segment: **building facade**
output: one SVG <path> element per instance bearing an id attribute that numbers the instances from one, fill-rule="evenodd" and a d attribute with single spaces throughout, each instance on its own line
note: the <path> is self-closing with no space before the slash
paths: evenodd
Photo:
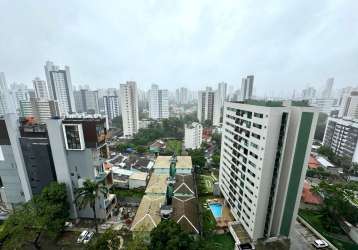
<path id="1" fill-rule="evenodd" d="M 168 90 L 164 89 L 159 89 L 158 85 L 153 84 L 151 87 L 149 96 L 150 100 L 149 105 L 149 117 L 152 119 L 164 119 L 169 118 L 169 105 L 168 94 Z"/>
<path id="2" fill-rule="evenodd" d="M 113 181 L 112 172 L 104 169 L 103 164 L 108 157 L 108 152 L 107 145 L 105 141 L 107 130 L 105 126 L 105 118 L 85 116 L 87 117 L 72 116 L 61 119 L 51 119 L 46 121 L 56 174 L 58 182 L 65 183 L 67 187 L 71 218 L 92 218 L 93 214 L 90 208 L 80 209 L 75 205 L 75 192 L 76 188 L 81 187 L 86 179 L 102 183 L 109 189 L 112 185 Z M 96 203 L 97 213 L 97 218 L 105 219 L 111 216 L 116 199 L 114 195 L 109 194 L 105 196 L 101 195 Z"/>
<path id="3" fill-rule="evenodd" d="M 120 99 L 122 115 L 123 125 L 123 133 L 124 137 L 131 137 L 138 132 L 139 124 L 138 98 L 136 82 L 131 81 L 124 84 L 120 84 Z"/>
<path id="4" fill-rule="evenodd" d="M 219 93 L 217 91 L 213 91 L 211 88 L 207 87 L 205 91 L 199 91 L 198 98 L 197 119 L 202 123 L 208 120 L 213 124 L 211 125 L 217 126 L 221 123 L 220 122 L 221 113 Z"/>
<path id="5" fill-rule="evenodd" d="M 81 89 L 77 91 L 74 91 L 74 95 L 76 107 L 76 112 L 80 113 L 95 114 L 99 114 L 98 91 L 93 91 L 86 89 Z"/>
<path id="6" fill-rule="evenodd" d="M 39 99 L 45 99 L 45 100 L 49 99 L 49 94 L 47 85 L 46 81 L 42 80 L 38 77 L 36 77 L 33 81 L 33 85 L 35 92 L 35 97 Z"/>
<path id="7" fill-rule="evenodd" d="M 252 97 L 253 92 L 254 76 L 252 75 L 250 75 L 245 78 L 242 79 L 241 89 L 240 94 L 241 92 L 241 99 L 242 101 L 251 99 Z"/>
<path id="8" fill-rule="evenodd" d="M 186 123 L 185 126 L 184 145 L 186 149 L 197 149 L 201 147 L 202 141 L 202 137 L 203 129 L 201 124 L 196 122 L 192 122 L 194 123 L 187 125 Z"/>
<path id="9" fill-rule="evenodd" d="M 115 118 L 116 117 L 120 116 L 120 110 L 119 101 L 119 97 L 117 96 L 103 96 L 104 106 L 104 111 L 108 118 L 109 119 L 111 120 Z"/>
<path id="10" fill-rule="evenodd" d="M 262 238 L 277 236 L 290 236 L 297 214 L 304 180 L 307 168 L 307 164 L 318 115 L 314 108 L 273 102 L 255 101 L 248 101 L 244 102 L 225 102 L 219 179 L 219 187 L 234 217 L 243 227 L 253 241 Z"/>
<path id="11" fill-rule="evenodd" d="M 323 144 L 328 147 L 337 155 L 341 157 L 346 157 L 350 158 L 354 162 L 358 162 L 358 149 L 357 145 L 358 137 L 358 119 L 352 119 L 348 117 L 344 118 L 335 118 L 329 117 L 327 123 L 323 140 Z"/>
<path id="12" fill-rule="evenodd" d="M 20 115 L 23 117 L 34 117 L 38 123 L 44 123 L 46 120 L 56 116 L 60 115 L 59 109 L 57 101 L 50 100 L 46 99 L 42 99 L 32 98 L 28 101 L 20 101 Z"/>
<path id="13" fill-rule="evenodd" d="M 53 62 L 47 61 L 45 67 L 45 71 L 47 82 L 49 94 L 51 100 L 56 100 L 58 103 L 61 116 L 68 115 L 66 114 L 76 113 L 75 103 L 74 98 L 73 92 L 70 72 L 70 68 L 66 65 L 64 69 L 60 69 L 59 66 L 54 65 Z"/>

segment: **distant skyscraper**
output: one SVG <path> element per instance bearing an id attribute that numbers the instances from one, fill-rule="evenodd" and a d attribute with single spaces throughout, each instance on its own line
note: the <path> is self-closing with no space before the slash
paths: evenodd
<path id="1" fill-rule="evenodd" d="M 332 94 L 332 90 L 334 82 L 334 78 L 328 78 L 324 89 L 322 92 L 322 98 L 330 98 Z"/>
<path id="2" fill-rule="evenodd" d="M 74 95 L 76 107 L 76 111 L 79 113 L 98 114 L 99 112 L 98 96 L 98 92 L 96 91 L 92 91 L 88 89 L 81 89 L 77 91 L 74 91 Z"/>
<path id="3" fill-rule="evenodd" d="M 242 79 L 241 90 L 241 99 L 244 100 L 251 99 L 252 97 L 253 90 L 254 76 L 252 75 L 250 75 L 245 78 Z"/>
<path id="4" fill-rule="evenodd" d="M 116 117 L 120 116 L 120 110 L 119 101 L 119 97 L 117 96 L 103 96 L 104 106 L 105 109 L 105 113 L 110 120 L 114 119 Z"/>
<path id="5" fill-rule="evenodd" d="M 130 81 L 125 84 L 120 84 L 120 99 L 122 115 L 123 125 L 123 135 L 126 137 L 131 137 L 138 132 L 139 121 L 138 100 L 138 96 L 136 82 Z"/>
<path id="6" fill-rule="evenodd" d="M 30 99 L 29 92 L 29 91 L 26 85 L 24 84 L 13 83 L 12 85 L 11 83 L 10 90 L 11 96 L 13 101 L 11 102 L 15 104 L 15 107 L 17 111 L 19 110 L 19 106 L 21 101 L 27 101 Z"/>
<path id="7" fill-rule="evenodd" d="M 175 100 L 177 104 L 187 104 L 189 101 L 189 90 L 187 88 L 183 87 L 182 87 L 178 89 L 176 89 L 175 96 Z"/>
<path id="8" fill-rule="evenodd" d="M 12 99 L 10 95 L 10 91 L 9 90 L 6 82 L 5 75 L 3 72 L 0 72 L 0 115 L 3 115 L 7 113 L 15 113 L 16 109 L 12 106 L 14 106 L 12 103 Z"/>
<path id="9" fill-rule="evenodd" d="M 214 126 L 218 126 L 220 123 L 220 109 L 221 105 L 220 104 L 220 100 L 218 92 L 213 91 L 211 88 L 207 87 L 205 91 L 200 91 L 198 95 L 198 106 L 197 115 L 199 122 L 203 123 L 204 121 L 209 120 Z"/>
<path id="10" fill-rule="evenodd" d="M 218 85 L 218 92 L 220 100 L 221 106 L 222 108 L 224 104 L 224 103 L 227 98 L 227 83 L 223 82 L 220 82 Z"/>
<path id="11" fill-rule="evenodd" d="M 35 92 L 36 98 L 43 99 L 49 99 L 49 94 L 47 85 L 46 81 L 42 80 L 38 77 L 36 77 L 33 81 L 33 85 Z"/>
<path id="12" fill-rule="evenodd" d="M 50 99 L 57 100 L 59 107 L 61 115 L 71 114 L 76 112 L 74 98 L 70 73 L 70 68 L 66 65 L 64 69 L 61 69 L 57 66 L 52 63 L 54 62 L 47 61 L 45 67 L 45 71 L 48 87 Z"/>
<path id="13" fill-rule="evenodd" d="M 302 98 L 306 100 L 310 99 L 315 98 L 316 94 L 316 89 L 312 87 L 309 87 L 302 90 Z"/>
<path id="14" fill-rule="evenodd" d="M 168 94 L 168 90 L 163 89 L 159 89 L 158 85 L 153 84 L 150 90 L 149 114 L 150 119 L 162 119 L 169 118 L 169 107 Z"/>

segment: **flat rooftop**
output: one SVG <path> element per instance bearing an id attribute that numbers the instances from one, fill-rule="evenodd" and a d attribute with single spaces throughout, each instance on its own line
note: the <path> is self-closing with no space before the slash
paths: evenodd
<path id="1" fill-rule="evenodd" d="M 158 175 L 153 173 L 149 181 L 149 182 L 145 191 L 146 194 L 151 194 L 155 195 L 156 194 L 158 195 L 165 194 L 167 189 L 167 178 L 170 176 L 166 174 Z"/>
<path id="2" fill-rule="evenodd" d="M 146 181 L 148 176 L 148 174 L 143 172 L 135 172 L 128 178 L 132 180 L 137 180 Z"/>
<path id="3" fill-rule="evenodd" d="M 190 156 L 178 156 L 176 157 L 177 161 L 176 164 L 176 168 L 185 168 L 192 169 L 192 161 Z M 170 156 L 158 156 L 156 159 L 154 166 L 154 169 L 163 168 L 170 168 L 170 161 L 172 157 Z"/>
<path id="4" fill-rule="evenodd" d="M 150 232 L 153 229 L 159 224 L 161 220 L 160 213 L 160 209 L 162 205 L 163 205 L 165 201 L 165 195 L 159 196 L 144 195 L 142 199 L 138 209 L 135 217 L 132 223 L 131 230 L 132 231 Z"/>

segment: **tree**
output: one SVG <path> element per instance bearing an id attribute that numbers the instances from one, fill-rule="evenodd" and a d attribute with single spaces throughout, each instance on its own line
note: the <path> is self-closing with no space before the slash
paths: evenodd
<path id="1" fill-rule="evenodd" d="M 215 153 L 212 157 L 212 167 L 217 168 L 219 168 L 220 162 L 220 155 L 219 153 Z"/>
<path id="2" fill-rule="evenodd" d="M 193 249 L 194 244 L 194 240 L 181 228 L 179 224 L 170 219 L 168 220 L 163 220 L 159 223 L 157 227 L 151 231 L 150 236 L 151 239 L 149 247 L 150 250 L 155 250 L 159 249 L 164 250 L 173 250 L 171 249 L 182 250 Z"/>
<path id="3" fill-rule="evenodd" d="M 206 160 L 204 156 L 204 151 L 201 149 L 194 149 L 196 150 L 191 150 L 188 152 L 189 154 L 192 158 L 192 164 L 195 165 L 200 166 L 198 167 L 203 168 L 205 166 Z"/>
<path id="4" fill-rule="evenodd" d="M 133 238 L 128 244 L 126 249 L 129 250 L 148 250 L 148 246 L 147 241 L 149 240 L 142 235 L 135 234 L 137 235 L 133 237 Z"/>
<path id="5" fill-rule="evenodd" d="M 140 145 L 136 147 L 136 151 L 140 154 L 142 154 L 146 152 L 147 150 L 147 148 L 143 146 Z"/>
<path id="6" fill-rule="evenodd" d="M 111 229 L 107 229 L 104 233 L 99 235 L 96 240 L 92 242 L 88 245 L 86 249 L 89 250 L 106 250 L 119 249 L 119 247 L 123 241 L 118 231 Z"/>
<path id="7" fill-rule="evenodd" d="M 24 244 L 29 243 L 33 245 L 36 249 L 40 249 L 40 237 L 44 234 L 51 238 L 55 238 L 64 228 L 65 223 L 69 216 L 68 210 L 69 208 L 67 201 L 67 193 L 65 184 L 60 184 L 56 182 L 53 182 L 43 189 L 42 192 L 31 200 L 15 210 L 6 221 L 0 237 L 4 243 L 5 249 L 22 249 Z"/>
<path id="8" fill-rule="evenodd" d="M 75 201 L 76 203 L 79 207 L 81 209 L 88 207 L 92 208 L 94 221 L 96 232 L 98 232 L 98 227 L 96 215 L 96 201 L 99 197 L 100 194 L 106 196 L 108 192 L 108 189 L 101 183 L 87 179 L 83 184 L 83 187 L 76 189 L 76 194 Z"/>

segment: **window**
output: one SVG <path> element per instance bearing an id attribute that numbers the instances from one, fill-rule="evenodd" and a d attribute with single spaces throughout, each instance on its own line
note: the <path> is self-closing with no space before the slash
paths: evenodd
<path id="1" fill-rule="evenodd" d="M 259 113 L 256 113 L 255 111 L 254 116 L 254 117 L 261 118 L 263 118 L 263 114 Z"/>
<path id="2" fill-rule="evenodd" d="M 254 138 L 259 139 L 260 139 L 260 135 L 257 134 L 252 132 L 251 134 Z"/>
<path id="3" fill-rule="evenodd" d="M 261 125 L 257 123 L 253 123 L 253 127 L 260 129 L 262 128 L 262 125 Z"/>
<path id="4" fill-rule="evenodd" d="M 84 149 L 84 145 L 82 129 L 82 125 L 80 124 L 64 124 L 63 127 L 65 137 L 66 147 L 67 150 L 82 150 Z"/>

